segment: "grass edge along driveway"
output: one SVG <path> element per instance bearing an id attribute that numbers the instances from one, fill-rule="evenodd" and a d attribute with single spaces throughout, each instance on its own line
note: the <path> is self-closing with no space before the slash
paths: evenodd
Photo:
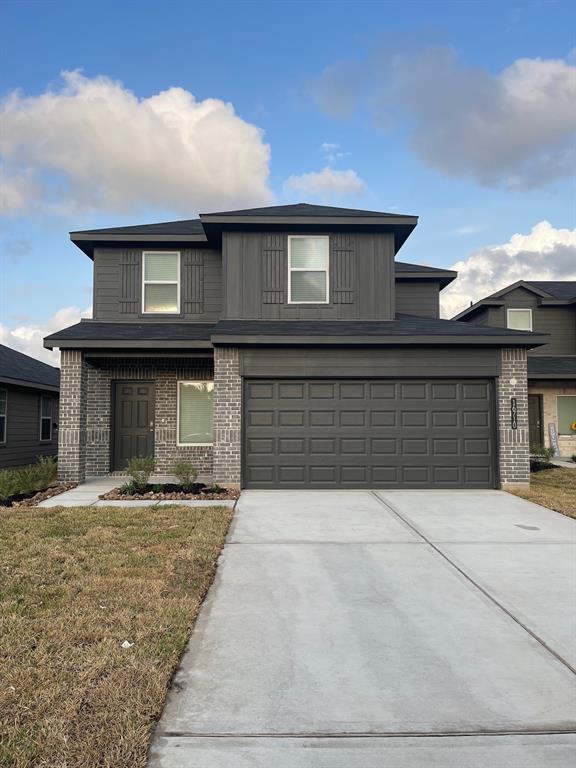
<path id="1" fill-rule="evenodd" d="M 0 727 L 3 737 L 0 746 L 0 768 L 77 768 L 91 766 L 115 768 L 144 768 L 150 733 L 162 710 L 168 684 L 183 651 L 203 599 L 211 583 L 233 512 L 226 508 L 192 508 L 161 506 L 153 508 L 4 508 L 0 510 Z"/>
<path id="2" fill-rule="evenodd" d="M 576 518 L 576 469 L 557 467 L 553 469 L 546 469 L 531 473 L 529 489 L 510 491 L 515 495 L 573 518 Z"/>

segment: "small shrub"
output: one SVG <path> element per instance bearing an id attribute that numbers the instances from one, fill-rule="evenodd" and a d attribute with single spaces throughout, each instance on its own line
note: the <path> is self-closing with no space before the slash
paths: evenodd
<path id="1" fill-rule="evenodd" d="M 132 483 L 137 491 L 141 492 L 146 488 L 149 479 L 154 470 L 154 460 L 153 456 L 144 457 L 142 456 L 138 456 L 132 458 L 128 463 L 126 469 L 127 474 L 130 476 Z"/>
<path id="2" fill-rule="evenodd" d="M 576 454 L 572 454 L 571 458 L 572 462 L 575 462 L 576 464 Z"/>
<path id="3" fill-rule="evenodd" d="M 209 494 L 223 494 L 227 492 L 227 489 L 219 486 L 220 485 L 215 485 L 210 487 L 206 487 L 202 489 L 202 493 Z"/>
<path id="4" fill-rule="evenodd" d="M 19 493 L 20 481 L 17 470 L 8 469 L 0 470 L 0 502 L 6 501 L 13 496 Z"/>
<path id="5" fill-rule="evenodd" d="M 133 495 L 137 492 L 137 488 L 131 480 L 130 482 L 126 483 L 119 488 L 119 493 L 123 495 Z"/>
<path id="6" fill-rule="evenodd" d="M 180 460 L 175 462 L 171 469 L 171 472 L 178 480 L 183 489 L 187 491 L 191 489 L 195 482 L 198 475 L 198 470 L 190 461 L 184 460 Z"/>
<path id="7" fill-rule="evenodd" d="M 546 447 L 542 445 L 534 445 L 530 447 L 530 452 L 531 456 L 537 457 L 545 462 L 549 462 L 554 455 L 554 448 L 550 447 Z"/>
<path id="8" fill-rule="evenodd" d="M 45 489 L 56 482 L 57 476 L 57 462 L 51 457 L 39 457 L 38 463 L 17 469 L 8 469 L 0 470 L 0 501 L 5 501 L 15 496 L 30 494 Z"/>
<path id="9" fill-rule="evenodd" d="M 163 492 L 164 488 L 165 487 L 161 484 L 155 484 L 152 489 L 154 493 L 159 493 Z"/>

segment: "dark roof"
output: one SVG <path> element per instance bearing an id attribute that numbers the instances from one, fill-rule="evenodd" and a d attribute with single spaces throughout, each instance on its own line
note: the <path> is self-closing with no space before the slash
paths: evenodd
<path id="1" fill-rule="evenodd" d="M 129 226 L 118 227 L 71 232 L 70 236 L 81 235 L 121 235 L 125 234 L 130 235 L 163 234 L 180 234 L 185 235 L 196 234 L 203 235 L 204 232 L 201 220 L 197 219 L 175 221 Z"/>
<path id="2" fill-rule="evenodd" d="M 556 299 L 564 301 L 569 301 L 576 298 L 576 281 L 538 281 L 528 280 L 527 283 L 538 289 L 546 292 Z"/>
<path id="3" fill-rule="evenodd" d="M 540 377 L 547 378 L 576 378 L 576 356 L 571 356 L 557 357 L 541 355 L 542 356 L 529 356 L 528 361 L 528 373 L 529 377 L 536 378 Z"/>
<path id="4" fill-rule="evenodd" d="M 314 217 L 322 216 L 329 217 L 375 217 L 406 218 L 404 214 L 370 211 L 365 210 L 303 203 L 285 205 L 261 207 L 205 214 L 201 214 L 202 218 L 208 216 L 231 216 L 238 217 L 242 216 L 251 217 L 255 216 L 284 217 L 290 216 L 299 217 L 309 216 Z"/>
<path id="5" fill-rule="evenodd" d="M 304 340 L 316 339 L 323 342 L 333 337 L 345 344 L 347 339 L 356 342 L 361 339 L 366 343 L 372 340 L 382 343 L 444 343 L 487 343 L 502 346 L 540 346 L 546 342 L 547 335 L 485 326 L 477 326 L 456 321 L 399 314 L 395 320 L 385 321 L 329 321 L 315 320 L 305 321 L 295 320 L 273 321 L 243 320 L 220 320 L 213 329 L 212 339 L 213 343 L 230 343 L 233 338 L 239 343 L 245 338 L 249 338 L 251 343 L 264 343 L 268 340 L 284 336 L 283 343 L 299 343 Z"/>
<path id="6" fill-rule="evenodd" d="M 182 322 L 143 323 L 127 322 L 118 323 L 83 320 L 76 324 L 48 336 L 44 340 L 44 346 L 51 349 L 55 347 L 75 347 L 79 348 L 100 346 L 107 347 L 128 348 L 135 347 L 166 348 L 204 346 L 210 346 L 210 337 L 215 324 Z"/>
<path id="7" fill-rule="evenodd" d="M 7 382 L 11 381 L 20 382 L 53 388 L 59 388 L 60 373 L 59 369 L 8 347 L 0 344 L 0 380 Z"/>
<path id="8" fill-rule="evenodd" d="M 445 287 L 457 278 L 457 272 L 452 270 L 421 265 L 397 261 L 395 261 L 395 276 L 397 280 L 414 278 L 421 279 L 437 279 L 441 289 Z"/>

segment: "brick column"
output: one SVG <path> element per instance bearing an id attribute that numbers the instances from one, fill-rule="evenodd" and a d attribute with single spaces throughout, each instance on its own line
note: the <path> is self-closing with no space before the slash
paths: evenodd
<path id="1" fill-rule="evenodd" d="M 230 347 L 214 347 L 214 481 L 223 485 L 239 487 L 241 480 L 241 424 L 242 382 L 239 372 L 239 349 Z"/>
<path id="2" fill-rule="evenodd" d="M 500 481 L 503 489 L 513 486 L 527 487 L 530 481 L 529 454 L 527 365 L 527 350 L 506 348 L 501 351 L 501 371 L 497 386 L 498 390 L 499 454 Z M 511 429 L 511 398 L 517 398 L 517 429 Z"/>
<path id="3" fill-rule="evenodd" d="M 83 353 L 79 350 L 62 349 L 61 354 L 60 410 L 58 457 L 58 467 L 59 479 L 64 481 L 84 482 L 86 473 L 86 426 L 87 396 L 87 366 L 83 358 Z"/>

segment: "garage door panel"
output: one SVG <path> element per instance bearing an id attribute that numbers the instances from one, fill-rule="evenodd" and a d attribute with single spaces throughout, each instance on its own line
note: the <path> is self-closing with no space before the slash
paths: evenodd
<path id="1" fill-rule="evenodd" d="M 243 449 L 243 482 L 246 487 L 324 488 L 393 487 L 495 487 L 492 387 L 488 381 L 426 380 L 362 381 L 330 380 L 246 380 Z"/>

